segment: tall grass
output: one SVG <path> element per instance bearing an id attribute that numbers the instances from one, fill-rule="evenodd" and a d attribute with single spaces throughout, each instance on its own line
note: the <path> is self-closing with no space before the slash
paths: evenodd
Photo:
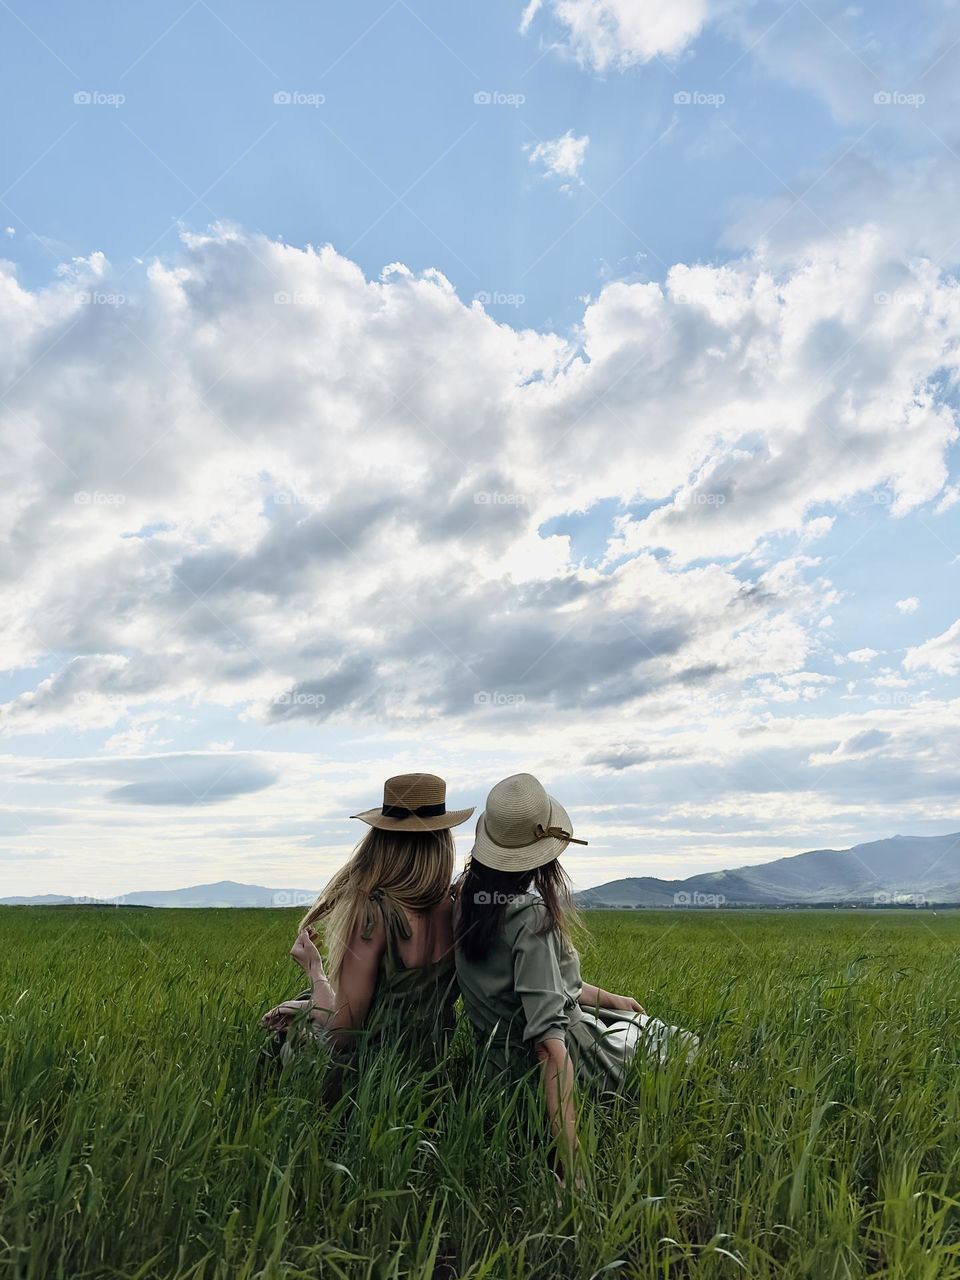
<path id="1" fill-rule="evenodd" d="M 960 966 L 960 916 L 914 912 L 776 913 L 593 912 L 583 972 L 605 987 L 636 993 L 652 1013 L 700 1032 L 704 1051 L 690 1067 L 680 1059 L 639 1074 L 635 1099 L 581 1102 L 580 1129 L 590 1173 L 580 1198 L 560 1191 L 549 1170 L 540 1099 L 522 1085 L 508 1091 L 486 1082 L 464 1029 L 438 1071 L 413 1071 L 389 1051 L 373 1059 L 337 1100 L 325 1100 L 323 1053 L 306 1054 L 282 1073 L 263 1056 L 258 1013 L 301 984 L 286 954 L 295 922 L 293 912 L 0 908 L 0 1279 L 122 1277 L 126 1280 L 291 1280 L 295 1277 L 465 1277 L 513 1280 L 530 1277 L 888 1277 L 905 1280 L 960 1276 Z"/>

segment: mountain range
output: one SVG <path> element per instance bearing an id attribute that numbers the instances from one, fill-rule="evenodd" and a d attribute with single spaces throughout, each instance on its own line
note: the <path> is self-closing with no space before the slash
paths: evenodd
<path id="1" fill-rule="evenodd" d="M 35 897 L 15 897 L 0 899 L 0 905 L 95 905 L 197 908 L 210 907 L 263 908 L 290 906 L 308 907 L 318 897 L 317 892 L 298 889 L 275 889 L 225 880 L 210 884 L 198 885 L 180 889 L 135 892 L 106 900 L 48 894 Z"/>
<path id="2" fill-rule="evenodd" d="M 900 836 L 864 843 L 845 849 L 821 849 L 729 870 L 698 874 L 684 879 L 668 880 L 651 877 L 632 877 L 601 884 L 575 895 L 581 907 L 763 906 L 802 905 L 825 902 L 870 905 L 913 905 L 923 902 L 960 903 L 960 832 L 948 835 L 921 837 Z M 195 908 L 212 907 L 262 908 L 291 906 L 306 907 L 316 899 L 316 890 L 277 889 L 226 881 L 180 889 L 136 892 L 107 900 L 56 895 L 0 898 L 0 905 L 103 905 Z"/>
<path id="3" fill-rule="evenodd" d="M 575 895 L 581 907 L 800 905 L 821 902 L 873 905 L 915 905 L 921 902 L 960 903 L 960 832 L 948 835 L 923 837 L 896 836 L 841 849 L 821 849 L 730 870 L 705 873 L 678 880 L 665 880 L 652 877 L 632 877 L 608 882 Z"/>

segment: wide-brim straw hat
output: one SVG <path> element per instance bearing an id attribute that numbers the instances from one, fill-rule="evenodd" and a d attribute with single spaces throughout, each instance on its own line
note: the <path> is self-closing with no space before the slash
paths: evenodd
<path id="1" fill-rule="evenodd" d="M 470 856 L 491 869 L 509 872 L 532 870 L 554 860 L 562 854 L 570 843 L 585 845 L 587 841 L 574 838 L 571 821 L 564 807 L 546 792 L 542 785 L 533 775 L 522 773 L 504 779 L 492 788 L 477 824 L 476 839 Z"/>
<path id="2" fill-rule="evenodd" d="M 383 805 L 351 816 L 379 829 L 394 831 L 435 831 L 451 828 L 467 820 L 474 813 L 474 807 L 449 811 L 446 808 L 446 782 L 434 774 L 412 773 L 391 777 L 384 783 Z"/>

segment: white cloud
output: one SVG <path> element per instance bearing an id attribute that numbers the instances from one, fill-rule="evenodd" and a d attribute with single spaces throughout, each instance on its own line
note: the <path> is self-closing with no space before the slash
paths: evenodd
<path id="1" fill-rule="evenodd" d="M 678 0 L 662 5 L 653 0 L 529 0 L 521 19 L 520 32 L 537 31 L 541 39 L 593 72 L 624 71 L 658 57 L 674 58 L 686 53 L 709 26 L 736 50 L 723 70 L 725 75 L 745 59 L 773 79 L 807 91 L 824 101 L 836 119 L 845 124 L 869 123 L 874 130 L 927 144 L 924 128 L 949 128 L 960 104 L 954 52 L 960 33 L 960 15 L 941 0 L 917 0 L 910 23 L 880 21 L 869 6 L 852 5 L 843 0 L 818 0 L 785 6 L 780 0 Z"/>
<path id="2" fill-rule="evenodd" d="M 940 371 L 954 373 L 956 285 L 920 261 L 906 267 L 925 305 L 899 312 L 872 305 L 876 277 L 892 263 L 891 243 L 873 230 L 809 244 L 794 261 L 747 255 L 719 267 L 674 267 L 665 285 L 612 283 L 589 301 L 573 336 L 514 329 L 459 299 L 443 275 L 394 266 L 374 281 L 330 247 L 302 250 L 225 226 L 185 236 L 181 253 L 124 279 L 124 303 L 91 304 L 80 296 L 118 289 L 110 264 L 97 255 L 48 288 L 28 291 L 11 271 L 0 271 L 0 370 L 9 386 L 0 465 L 8 500 L 0 510 L 4 667 L 19 671 L 18 692 L 0 711 L 7 735 L 47 732 L 52 755 L 78 731 L 101 732 L 112 760 L 99 773 L 18 775 L 18 787 L 82 789 L 98 882 L 62 888 L 125 892 L 123 839 L 175 841 L 187 860 L 195 838 L 227 870 L 235 812 L 311 817 L 351 812 L 344 788 L 371 789 L 415 759 L 471 781 L 471 802 L 510 767 L 538 770 L 604 823 L 626 826 L 634 849 L 669 849 L 653 808 L 687 800 L 706 768 L 717 786 L 702 806 L 721 804 L 725 788 L 760 788 L 754 819 L 781 833 L 795 822 L 809 841 L 841 801 L 820 795 L 805 761 L 874 726 L 843 715 L 811 724 L 772 716 L 840 694 L 815 668 L 838 591 L 802 543 L 828 533 L 826 510 L 881 487 L 895 499 L 875 510 L 880 521 L 937 498 L 947 480 L 943 456 L 956 434 Z M 650 516 L 619 520 L 607 565 L 580 564 L 566 536 L 541 534 L 543 523 L 607 499 L 654 503 Z M 312 808 L 318 759 L 263 760 L 230 744 L 310 731 L 328 751 L 351 734 L 351 766 Z M 890 763 L 891 805 L 914 779 L 916 795 L 943 797 L 947 774 L 925 745 L 922 764 Z M 657 763 L 647 816 L 623 809 L 636 799 L 614 782 Z M 842 804 L 864 793 L 857 759 L 830 763 Z M 173 807 L 206 827 L 138 826 Z M 94 846 L 106 814 L 127 824 L 102 854 Z M 276 883 L 308 883 L 300 847 L 286 846 L 295 861 Z M 177 751 L 161 754 L 152 724 L 177 733 Z M 216 738 L 207 754 L 182 749 L 189 729 L 194 744 Z M 353 835 L 346 823 L 331 849 L 349 848 Z M 624 740 L 627 725 L 643 724 L 642 741 Z M 897 751 L 918 747 L 898 730 Z M 171 884 L 191 874 L 170 863 Z"/>
<path id="3" fill-rule="evenodd" d="M 934 379 L 955 357 L 946 322 L 958 306 L 953 283 L 919 267 L 929 324 L 872 308 L 873 277 L 888 250 L 869 232 L 835 246 L 813 245 L 795 268 L 774 273 L 750 256 L 721 267 L 673 267 L 666 285 L 612 283 L 587 305 L 577 340 L 512 328 L 461 302 L 443 275 L 395 268 L 373 282 L 331 248 L 301 250 L 224 226 L 186 238 L 179 262 L 154 262 L 121 304 L 90 305 L 81 295 L 111 294 L 111 267 L 98 255 L 55 286 L 30 294 L 10 275 L 0 277 L 0 358 L 10 382 L 6 464 L 7 583 L 2 593 L 7 667 L 24 667 L 64 652 L 69 660 L 2 708 L 6 731 L 115 724 L 132 712 L 196 698 L 234 707 L 268 723 L 465 713 L 479 692 L 523 693 L 527 707 L 611 707 L 668 688 L 804 669 L 811 630 L 833 600 L 813 559 L 772 560 L 754 597 L 726 568 L 684 569 L 686 562 L 745 554 L 775 531 L 822 537 L 831 517 L 808 512 L 883 484 L 894 494 L 894 515 L 937 496 L 947 478 L 942 455 L 957 433 Z M 566 537 L 540 535 L 542 522 L 610 497 L 660 502 L 646 519 L 621 519 L 611 549 L 612 573 L 574 566 Z"/>
<path id="4" fill-rule="evenodd" d="M 919 607 L 920 602 L 917 597 L 910 597 L 896 601 L 896 608 L 903 614 L 908 615 L 916 612 Z"/>
<path id="5" fill-rule="evenodd" d="M 556 139 L 541 142 L 527 148 L 529 163 L 542 165 L 546 175 L 574 181 L 579 180 L 579 175 L 589 143 L 589 136 L 576 137 L 570 130 Z"/>
<path id="6" fill-rule="evenodd" d="M 918 646 L 908 649 L 903 662 L 905 669 L 912 671 L 927 669 L 941 675 L 954 675 L 960 673 L 960 618 L 944 632 Z"/>
<path id="7" fill-rule="evenodd" d="M 637 63 L 644 63 L 659 55 L 674 55 L 682 51 L 703 27 L 711 7 L 706 0 L 671 0 L 670 4 L 659 3 L 655 0 L 547 0 L 546 8 L 562 30 L 564 44 L 580 62 L 600 71 L 611 67 L 621 69 Z M 536 14 L 544 8 L 542 0 L 530 0 L 523 14 L 521 31 L 528 31 Z"/>
<path id="8" fill-rule="evenodd" d="M 878 651 L 868 647 L 865 647 L 860 649 L 848 652 L 846 656 L 846 661 L 864 665 L 870 662 L 879 655 Z"/>
<path id="9" fill-rule="evenodd" d="M 103 750 L 106 754 L 121 755 L 141 755 L 146 749 L 154 750 L 170 741 L 159 736 L 159 731 L 156 725 L 133 724 L 130 728 L 109 736 L 104 743 Z"/>

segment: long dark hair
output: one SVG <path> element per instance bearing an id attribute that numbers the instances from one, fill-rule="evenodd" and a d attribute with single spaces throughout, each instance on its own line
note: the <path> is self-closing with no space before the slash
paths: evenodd
<path id="1" fill-rule="evenodd" d="M 572 899 L 569 879 L 556 859 L 532 870 L 509 872 L 490 869 L 472 856 L 456 885 L 457 907 L 455 915 L 455 940 L 467 961 L 482 961 L 501 932 L 507 906 L 512 898 L 533 889 L 540 895 L 546 910 L 546 919 L 540 931 L 543 935 L 555 930 L 568 945 L 572 929 L 580 925 L 580 920 Z"/>

